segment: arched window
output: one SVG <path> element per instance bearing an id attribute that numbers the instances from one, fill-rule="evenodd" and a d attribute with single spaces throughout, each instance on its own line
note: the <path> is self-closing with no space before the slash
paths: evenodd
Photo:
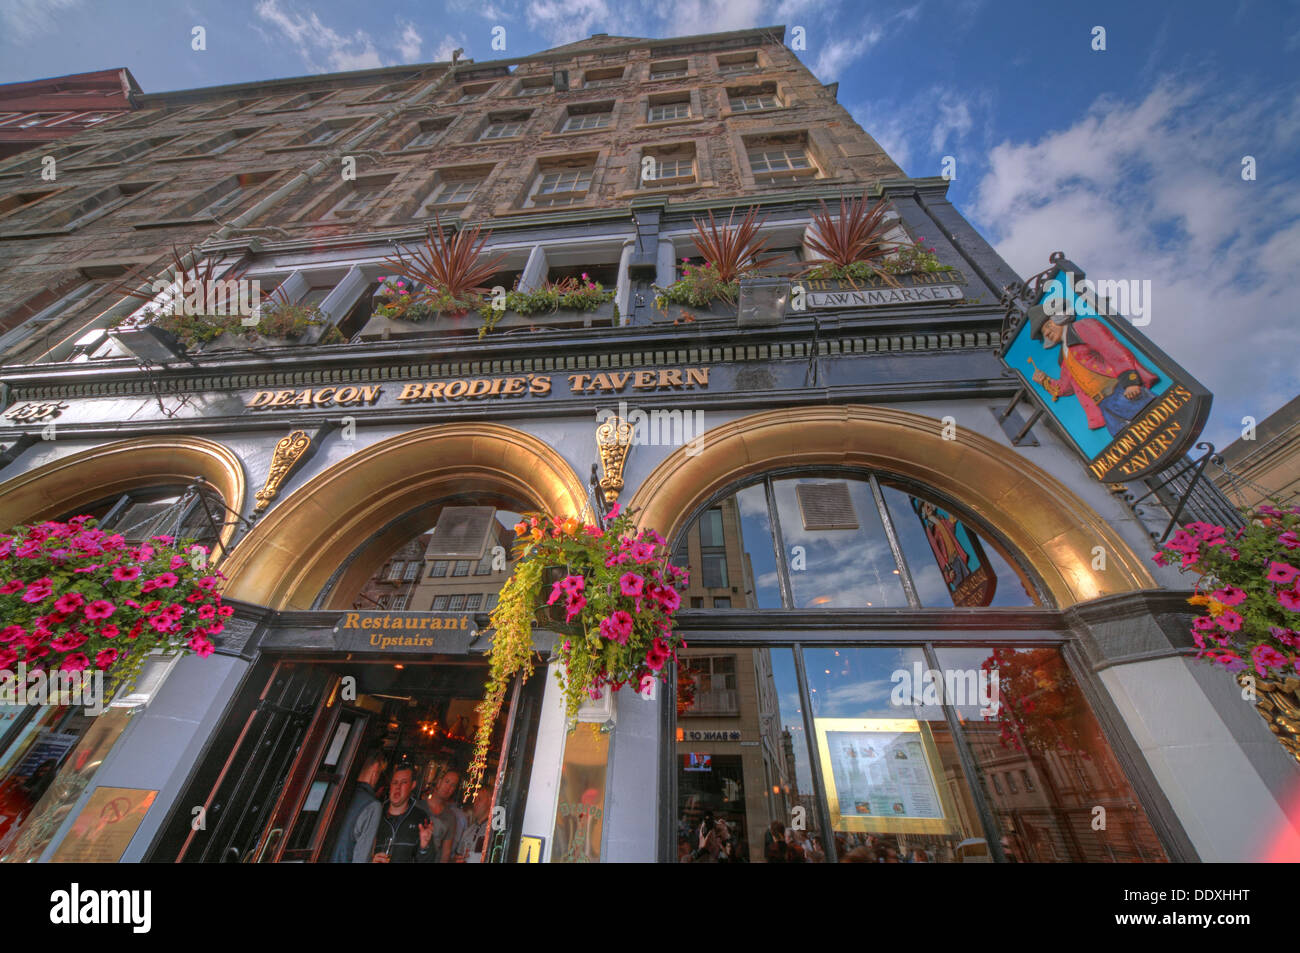
<path id="1" fill-rule="evenodd" d="M 537 509 L 521 501 L 491 492 L 461 494 L 419 506 L 389 523 L 356 548 L 336 571 L 317 600 L 317 608 L 456 613 L 490 611 L 513 563 L 510 558 L 515 536 L 513 528 L 523 512 Z"/>
<path id="2" fill-rule="evenodd" d="M 674 561 L 692 570 L 691 586 L 685 597 L 691 608 L 805 609 L 1027 607 L 1044 603 L 1038 586 L 1002 543 L 974 517 L 933 491 L 887 475 L 840 468 L 773 472 L 708 502 L 675 544 Z"/>

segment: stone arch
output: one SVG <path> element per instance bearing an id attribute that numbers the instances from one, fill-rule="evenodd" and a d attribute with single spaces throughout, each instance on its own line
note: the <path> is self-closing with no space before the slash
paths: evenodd
<path id="1" fill-rule="evenodd" d="M 483 423 L 455 423 L 418 429 L 375 443 L 334 464 L 280 501 L 237 546 L 225 568 L 227 596 L 277 609 L 307 610 L 339 565 L 371 533 L 422 502 L 464 490 L 466 482 L 522 498 L 551 513 L 582 514 L 589 506 L 586 488 L 559 453 L 535 437 L 502 425 Z"/>
<path id="2" fill-rule="evenodd" d="M 238 513 L 242 509 L 246 487 L 244 471 L 239 458 L 225 446 L 207 439 L 188 436 L 138 437 L 109 443 L 72 454 L 34 468 L 0 484 L 0 525 L 5 529 L 17 524 L 53 519 L 101 499 L 139 487 L 162 483 L 188 485 L 200 475 L 220 493 L 226 505 Z M 233 523 L 222 531 L 220 538 L 224 548 L 236 529 Z"/>
<path id="3" fill-rule="evenodd" d="M 1153 576 L 1117 532 L 1065 485 L 1013 451 L 968 430 L 958 428 L 955 440 L 943 440 L 938 420 L 888 407 L 841 406 L 781 409 L 743 417 L 705 433 L 698 454 L 683 446 L 661 462 L 640 486 L 628 505 L 638 508 L 638 522 L 673 538 L 697 507 L 732 483 L 777 467 L 834 465 L 870 468 L 909 478 L 937 489 L 971 510 L 999 532 L 1035 571 L 1060 609 L 1105 595 L 1157 587 Z M 1106 571 L 1092 569 L 1094 546 L 1106 548 Z"/>

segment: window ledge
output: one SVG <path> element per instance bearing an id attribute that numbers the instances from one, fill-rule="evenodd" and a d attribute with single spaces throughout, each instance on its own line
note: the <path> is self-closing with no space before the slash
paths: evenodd
<path id="1" fill-rule="evenodd" d="M 679 193 L 702 189 L 716 188 L 716 183 L 710 180 L 656 187 L 646 187 L 623 191 L 617 194 L 617 198 L 622 199 L 635 198 L 639 196 L 659 195 Z"/>
<path id="2" fill-rule="evenodd" d="M 593 135 L 615 130 L 615 124 L 611 122 L 608 126 L 592 129 L 576 130 L 546 133 L 539 137 L 544 140 L 553 139 L 566 138 L 583 135 Z"/>
<path id="3" fill-rule="evenodd" d="M 599 206 L 592 199 L 582 203 L 560 206 L 541 206 L 516 207 L 508 205 L 498 205 L 494 213 L 498 216 L 508 216 L 526 214 L 554 214 L 558 212 L 593 210 L 597 210 Z"/>
<path id="4" fill-rule="evenodd" d="M 665 78 L 658 78 L 650 77 L 640 82 L 642 86 L 658 83 L 689 82 L 697 79 L 700 74 L 694 71 L 690 71 L 684 75 Z"/>
<path id="5" fill-rule="evenodd" d="M 298 152 L 312 150 L 325 150 L 336 146 L 340 143 L 336 142 L 313 144 L 305 144 L 274 147 L 269 147 L 262 150 L 268 153 L 277 153 Z"/>
<path id="6" fill-rule="evenodd" d="M 655 129 L 667 127 L 695 124 L 701 123 L 705 121 L 704 117 L 692 117 L 684 119 L 680 119 L 664 120 L 652 122 L 643 122 L 635 124 L 630 128 L 637 129 Z"/>
<path id="7" fill-rule="evenodd" d="M 794 107 L 789 105 L 784 106 L 770 107 L 761 109 L 736 111 L 727 106 L 720 112 L 720 118 L 725 119 L 735 117 L 741 117 L 753 115 L 769 116 L 775 113 L 784 112 L 790 112 L 794 111 Z"/>
<path id="8" fill-rule="evenodd" d="M 522 135 L 517 136 L 486 139 L 475 139 L 465 145 L 487 145 L 499 143 L 510 143 L 523 141 L 526 137 Z"/>

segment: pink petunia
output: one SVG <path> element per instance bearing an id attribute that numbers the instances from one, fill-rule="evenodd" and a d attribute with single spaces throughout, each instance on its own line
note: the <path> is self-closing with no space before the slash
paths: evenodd
<path id="1" fill-rule="evenodd" d="M 139 577 L 141 573 L 140 567 L 134 566 L 118 566 L 112 570 L 112 576 L 115 581 L 124 582 L 133 581 Z"/>
<path id="2" fill-rule="evenodd" d="M 26 629 L 20 625 L 11 624 L 0 630 L 0 644 L 8 643 L 26 635 Z"/>
<path id="3" fill-rule="evenodd" d="M 84 610 L 87 619 L 96 620 L 108 619 L 115 611 L 117 607 L 111 602 L 107 600 L 100 599 L 90 603 Z"/>
<path id="4" fill-rule="evenodd" d="M 1286 657 L 1271 647 L 1265 644 L 1260 644 L 1251 649 L 1251 656 L 1256 672 L 1261 676 L 1266 676 L 1270 670 L 1282 667 L 1287 661 Z"/>
<path id="5" fill-rule="evenodd" d="M 102 627 L 99 631 L 99 635 L 106 639 L 112 639 L 117 637 L 120 633 L 119 628 L 115 625 L 110 624 Z"/>
<path id="6" fill-rule="evenodd" d="M 580 614 L 582 610 L 586 605 L 587 600 L 584 595 L 579 594 L 575 595 L 571 594 L 568 601 L 565 622 L 571 622 Z"/>
<path id="7" fill-rule="evenodd" d="M 1217 624 L 1226 631 L 1235 632 L 1240 630 L 1243 622 L 1243 617 L 1235 612 L 1229 611 L 1225 611 L 1218 616 L 1216 620 Z"/>
<path id="8" fill-rule="evenodd" d="M 27 590 L 21 598 L 23 602 L 30 603 L 37 603 L 43 601 L 53 594 L 51 586 L 47 584 L 42 585 L 38 582 L 28 586 Z"/>
<path id="9" fill-rule="evenodd" d="M 27 586 L 22 580 L 14 579 L 0 587 L 0 594 L 12 594 L 22 590 Z"/>
<path id="10" fill-rule="evenodd" d="M 210 656 L 214 652 L 214 647 L 212 643 L 200 636 L 195 636 L 189 640 L 189 646 L 196 654 L 203 658 Z"/>
<path id="11" fill-rule="evenodd" d="M 200 606 L 197 611 L 198 618 L 209 620 L 216 618 L 217 611 L 217 607 L 209 604 Z"/>
<path id="12" fill-rule="evenodd" d="M 59 668 L 66 671 L 81 671 L 87 668 L 90 664 L 89 658 L 83 653 L 74 653 L 65 657 Z"/>
<path id="13" fill-rule="evenodd" d="M 151 581 L 156 583 L 159 588 L 171 588 L 176 586 L 180 582 L 179 578 L 175 573 L 169 572 L 164 572 Z"/>
<path id="14" fill-rule="evenodd" d="M 1295 612 L 1300 612 L 1300 588 L 1294 588 L 1289 590 L 1282 590 L 1277 593 L 1277 598 L 1280 605 L 1289 610 Z"/>
<path id="15" fill-rule="evenodd" d="M 645 542 L 634 542 L 630 549 L 631 556 L 634 561 L 640 564 L 646 563 L 652 560 L 655 554 L 653 545 Z"/>
<path id="16" fill-rule="evenodd" d="M 53 649 L 63 652 L 70 651 L 79 647 L 87 641 L 87 636 L 77 631 L 73 631 L 52 640 L 50 644 Z"/>
<path id="17" fill-rule="evenodd" d="M 112 666 L 118 657 L 118 653 L 116 649 L 110 648 L 105 648 L 96 654 L 95 661 L 96 668 L 105 670 Z"/>
<path id="18" fill-rule="evenodd" d="M 629 597 L 636 597 L 641 596 L 644 590 L 644 578 L 634 573 L 627 573 L 620 577 L 620 591 L 622 595 Z"/>
<path id="19" fill-rule="evenodd" d="M 1247 597 L 1247 593 L 1239 587 L 1231 586 L 1227 586 L 1211 592 L 1211 598 L 1226 606 L 1236 606 L 1243 602 Z"/>
<path id="20" fill-rule="evenodd" d="M 663 668 L 670 656 L 668 645 L 661 639 L 656 637 L 647 652 L 645 663 L 652 671 L 658 671 Z"/>
<path id="21" fill-rule="evenodd" d="M 1290 564 L 1274 561 L 1270 561 L 1266 578 L 1270 582 L 1285 584 L 1291 584 L 1300 574 L 1300 570 Z"/>
<path id="22" fill-rule="evenodd" d="M 1209 631 L 1215 628 L 1215 623 L 1214 619 L 1208 616 L 1202 616 L 1193 621 L 1193 629 L 1199 631 Z"/>
<path id="23" fill-rule="evenodd" d="M 607 618 L 602 620 L 599 627 L 601 636 L 605 638 L 626 645 L 633 629 L 633 620 L 631 615 L 625 611 L 620 610 L 613 613 Z"/>
<path id="24" fill-rule="evenodd" d="M 1282 545 L 1288 549 L 1293 549 L 1300 548 L 1300 538 L 1294 530 L 1280 534 L 1278 540 Z"/>

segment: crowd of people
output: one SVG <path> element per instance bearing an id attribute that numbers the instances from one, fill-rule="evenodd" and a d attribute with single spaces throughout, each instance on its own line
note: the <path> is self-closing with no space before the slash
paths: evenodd
<path id="1" fill-rule="evenodd" d="M 416 770 L 411 764 L 397 764 L 387 780 L 386 796 L 381 795 L 388 762 L 383 752 L 375 751 L 364 760 L 353 795 L 341 823 L 331 862 L 341 863 L 482 863 L 489 836 L 490 790 L 480 790 L 467 812 L 456 799 L 462 775 L 452 767 L 442 772 L 423 799 L 416 796 Z"/>

